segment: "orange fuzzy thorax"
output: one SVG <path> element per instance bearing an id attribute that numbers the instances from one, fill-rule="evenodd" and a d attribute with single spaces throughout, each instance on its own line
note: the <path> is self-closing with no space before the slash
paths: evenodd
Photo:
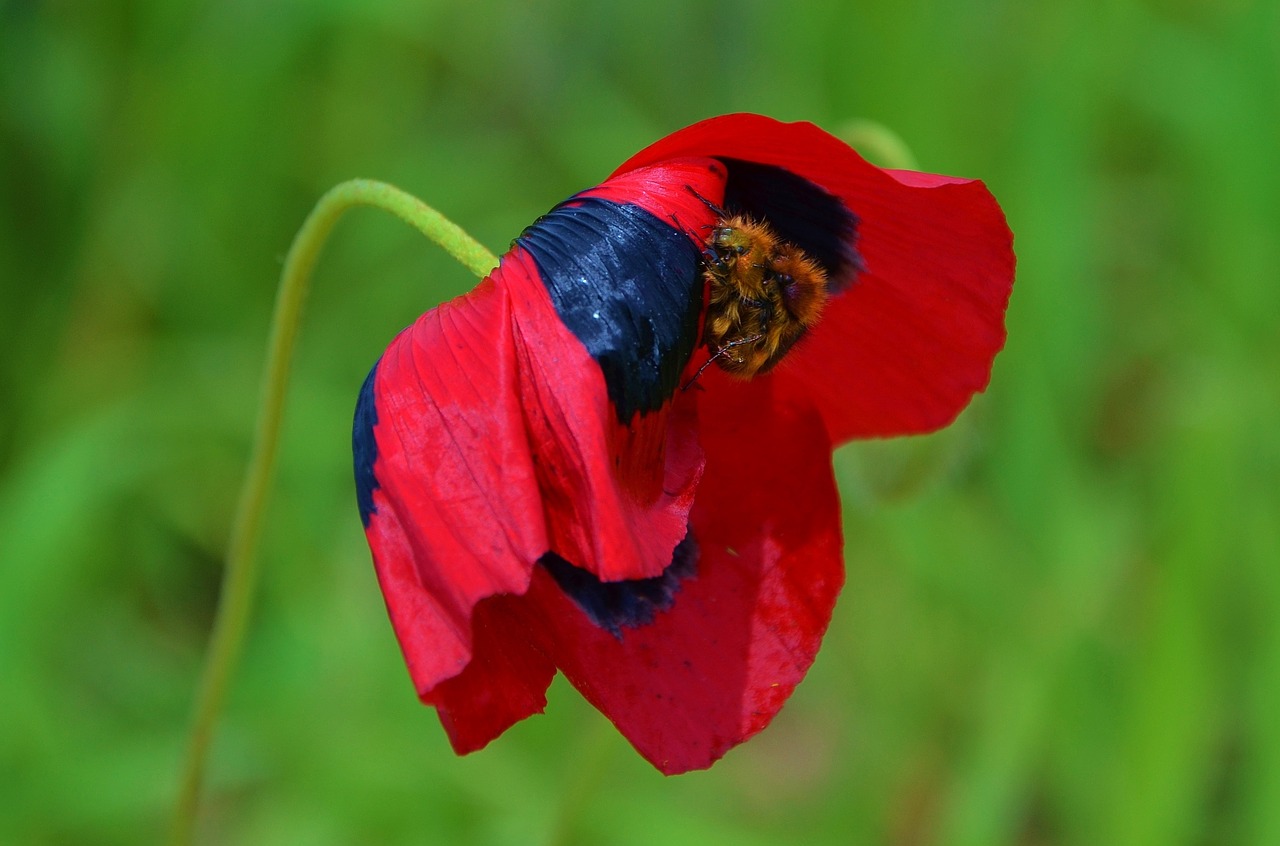
<path id="1" fill-rule="evenodd" d="M 828 296 L 825 271 L 798 247 L 779 238 L 767 224 L 736 215 L 723 218 L 708 237 L 704 273 L 709 289 L 704 338 L 718 366 L 734 375 L 747 379 L 774 366 L 819 318 Z"/>

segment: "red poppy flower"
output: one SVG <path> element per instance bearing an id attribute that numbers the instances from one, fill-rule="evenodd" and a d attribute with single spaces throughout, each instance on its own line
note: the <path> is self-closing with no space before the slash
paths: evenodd
<path id="1" fill-rule="evenodd" d="M 395 339 L 369 375 L 359 396 L 353 440 L 359 505 L 389 613 L 421 700 L 435 706 L 456 751 L 472 752 L 545 705 L 545 691 L 558 669 L 617 726 L 640 753 L 666 774 L 705 767 L 768 724 L 813 662 L 843 579 L 841 512 L 831 469 L 831 447 L 849 439 L 927 432 L 947 424 L 987 382 L 993 358 L 1004 342 L 1003 316 L 1014 274 L 1011 235 L 997 203 L 979 181 L 878 169 L 816 126 L 742 114 L 706 120 L 662 139 L 624 163 L 608 180 L 567 200 L 530 226 L 476 290 L 428 312 Z M 801 275 L 812 285 L 806 306 L 796 307 Z M 745 281 L 716 301 L 725 279 Z"/>

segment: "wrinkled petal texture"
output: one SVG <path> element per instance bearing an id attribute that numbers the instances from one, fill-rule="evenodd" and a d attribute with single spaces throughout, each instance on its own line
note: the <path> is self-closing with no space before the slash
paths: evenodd
<path id="1" fill-rule="evenodd" d="M 420 696 L 462 671 L 472 656 L 471 610 L 478 601 L 495 593 L 522 594 L 528 589 L 533 563 L 547 547 L 544 511 L 521 407 L 508 296 L 503 289 L 487 281 L 472 292 L 427 313 L 395 339 L 372 372 L 357 413 L 356 440 L 372 441 L 372 475 L 376 480 L 366 532 L 393 625 Z M 370 429 L 361 432 L 361 412 Z"/>
<path id="2" fill-rule="evenodd" d="M 641 427 L 620 427 L 607 400 L 603 376 L 580 342 L 557 320 L 527 255 L 518 247 L 495 275 L 511 293 L 517 321 L 516 354 L 520 369 L 519 396 L 548 520 L 549 543 L 537 556 L 551 548 L 605 579 L 636 578 L 660 574 L 684 534 L 698 479 L 702 472 L 702 457 L 686 407 L 649 414 Z"/>
<path id="3" fill-rule="evenodd" d="M 706 120 L 663 138 L 619 167 L 618 174 L 670 157 L 697 155 L 731 158 L 778 166 L 804 177 L 842 199 L 859 219 L 857 248 L 865 267 L 851 287 L 831 300 L 820 324 L 777 367 L 777 376 L 802 384 L 820 410 L 833 441 L 928 432 L 948 424 L 989 381 L 992 362 L 1005 340 L 1004 317 L 1014 276 L 1012 237 L 998 204 L 980 181 L 880 169 L 866 162 L 842 142 L 809 123 L 782 123 L 758 115 L 740 114 Z"/>
<path id="4" fill-rule="evenodd" d="M 650 413 L 628 413 L 620 422 L 601 367 L 552 305 L 546 281 L 521 238 L 492 278 L 511 295 L 519 371 L 520 396 L 546 510 L 550 543 L 548 548 L 606 581 L 658 576 L 671 561 L 673 549 L 685 535 L 703 460 L 696 436 L 692 397 L 675 389 L 683 366 L 673 368 L 666 402 Z M 689 185 L 718 198 L 724 173 L 713 161 L 673 162 L 635 178 L 621 177 L 578 196 L 631 202 L 689 248 L 698 231 L 712 222 L 712 212 L 685 188 Z M 695 306 L 686 317 L 695 336 L 703 286 L 696 276 L 683 283 Z M 652 279 L 659 256 L 622 256 L 614 264 L 640 259 L 640 280 Z M 580 279 L 575 272 L 569 281 L 580 288 L 617 282 L 608 278 Z M 608 322 L 602 305 L 595 320 L 588 308 L 585 322 L 592 327 Z M 617 358 L 607 335 L 595 342 L 609 358 Z M 645 324 L 636 330 L 652 345 L 655 331 Z M 608 233 L 590 229 L 592 240 L 609 240 Z M 630 367 L 639 371 L 644 365 L 632 356 Z"/>
<path id="5" fill-rule="evenodd" d="M 695 575 L 683 582 L 672 606 L 651 625 L 626 629 L 619 638 L 595 624 L 562 592 L 545 570 L 539 569 L 525 598 L 493 597 L 476 609 L 477 627 L 499 629 L 506 635 L 486 644 L 478 634 L 476 658 L 454 685 L 464 693 L 441 702 L 441 717 L 453 737 L 482 738 L 478 746 L 505 728 L 487 703 L 493 683 L 505 683 L 526 709 L 511 721 L 538 710 L 552 669 L 548 657 L 654 766 L 668 774 L 706 767 L 770 722 L 814 660 L 843 580 L 842 542 L 839 503 L 830 464 L 831 447 L 821 419 L 806 403 L 784 395 L 785 385 L 765 376 L 749 384 L 727 385 L 728 377 L 715 372 L 701 401 L 707 466 L 692 517 L 692 533 L 700 550 Z M 506 672 L 529 643 L 517 676 Z M 763 459 L 761 443 L 773 445 Z"/>

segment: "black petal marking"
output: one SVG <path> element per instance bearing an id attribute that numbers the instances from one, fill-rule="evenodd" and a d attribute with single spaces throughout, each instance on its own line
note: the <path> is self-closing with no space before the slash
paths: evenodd
<path id="1" fill-rule="evenodd" d="M 722 160 L 728 171 L 724 207 L 729 214 L 744 214 L 757 220 L 764 220 L 785 240 L 793 243 L 822 265 L 828 276 L 831 294 L 846 289 L 863 266 L 855 246 L 858 219 L 839 198 L 806 179 L 780 167 L 727 158 Z"/>
<path id="2" fill-rule="evenodd" d="M 685 233 L 637 206 L 591 197 L 567 200 L 527 228 L 517 242 L 531 254 L 562 322 L 581 340 L 603 371 L 609 397 L 622 424 L 628 424 L 635 414 L 656 411 L 673 395 L 697 341 L 697 329 L 703 294 L 699 248 Z"/>
<path id="3" fill-rule="evenodd" d="M 352 440 L 357 501 L 363 525 L 367 528 L 376 509 L 373 500 L 373 491 L 380 487 L 373 470 L 377 455 L 377 447 L 373 431 L 378 421 L 373 389 L 378 363 L 375 363 L 365 380 L 360 391 L 355 411 Z"/>
<path id="4" fill-rule="evenodd" d="M 620 640 L 623 627 L 634 628 L 652 623 L 657 612 L 666 610 L 672 606 L 683 580 L 695 574 L 699 547 L 690 531 L 674 549 L 671 563 L 660 576 L 644 579 L 603 582 L 587 570 L 574 566 L 553 552 L 546 553 L 539 560 L 560 587 L 598 627 L 607 629 Z"/>

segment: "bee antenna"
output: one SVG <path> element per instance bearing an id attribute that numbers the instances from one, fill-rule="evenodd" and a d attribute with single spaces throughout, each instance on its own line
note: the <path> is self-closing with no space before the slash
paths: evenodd
<path id="1" fill-rule="evenodd" d="M 723 218 L 727 216 L 726 210 L 716 205 L 701 195 L 691 186 L 686 184 L 685 188 L 695 197 L 705 205 L 709 209 L 719 217 Z"/>
<path id="2" fill-rule="evenodd" d="M 692 240 L 697 240 L 698 238 L 697 234 L 692 230 L 685 226 L 679 219 L 677 213 L 672 212 L 669 216 L 674 226 Z"/>

